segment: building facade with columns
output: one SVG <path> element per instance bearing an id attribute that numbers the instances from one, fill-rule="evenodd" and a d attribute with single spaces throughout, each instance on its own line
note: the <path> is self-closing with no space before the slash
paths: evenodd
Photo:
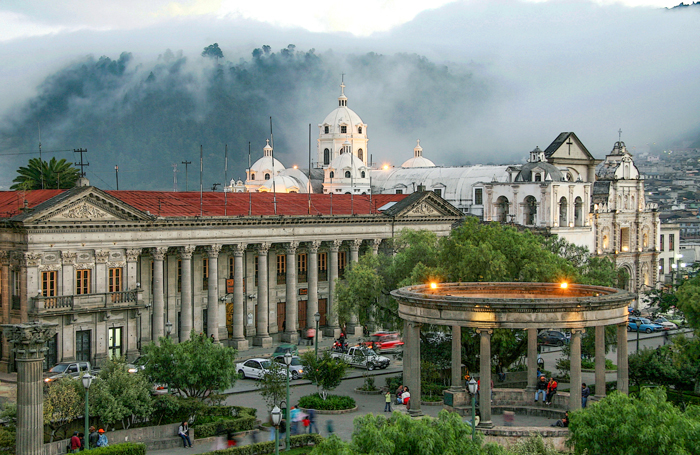
<path id="1" fill-rule="evenodd" d="M 89 360 L 95 362 L 114 356 L 136 357 L 143 345 L 166 335 L 178 341 L 187 340 L 192 329 L 245 351 L 250 345 L 272 346 L 273 340 L 295 342 L 302 329 L 315 325 L 314 314 L 320 312 L 323 334 L 337 337 L 339 330 L 333 299 L 335 282 L 361 253 L 375 253 L 404 228 L 429 230 L 446 236 L 463 215 L 433 192 L 404 195 L 347 195 L 244 193 L 203 193 L 186 193 L 131 191 L 103 191 L 90 186 L 67 190 L 44 190 L 0 193 L 0 208 L 6 215 L 0 231 L 0 297 L 3 324 L 37 321 L 57 324 L 57 334 L 49 340 L 46 365 L 68 360 Z M 6 371 L 15 369 L 9 346 L 3 341 L 0 368 Z"/>

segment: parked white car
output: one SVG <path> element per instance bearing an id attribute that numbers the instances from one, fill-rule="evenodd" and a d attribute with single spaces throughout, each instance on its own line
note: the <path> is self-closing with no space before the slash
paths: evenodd
<path id="1" fill-rule="evenodd" d="M 270 371 L 272 363 L 270 359 L 260 358 L 253 358 L 236 364 L 236 370 L 243 379 L 248 378 L 259 379 Z M 281 375 L 286 374 L 282 371 L 280 371 Z"/>
<path id="2" fill-rule="evenodd" d="M 660 325 L 666 330 L 674 330 L 678 328 L 678 326 L 664 317 L 657 317 L 653 322 Z"/>

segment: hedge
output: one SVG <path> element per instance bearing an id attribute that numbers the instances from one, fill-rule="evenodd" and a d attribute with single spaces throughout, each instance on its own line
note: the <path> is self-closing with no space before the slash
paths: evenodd
<path id="1" fill-rule="evenodd" d="M 260 455 L 274 453 L 275 451 L 275 441 L 267 441 L 248 445 L 233 447 L 204 453 L 203 455 Z M 311 434 L 307 434 L 291 436 L 290 441 L 291 448 L 295 448 L 307 446 L 312 444 L 317 445 L 324 439 L 322 436 L 313 433 Z"/>
<path id="2" fill-rule="evenodd" d="M 318 393 L 301 397 L 298 402 L 299 407 L 308 409 L 323 410 L 344 410 L 356 408 L 355 400 L 351 397 L 347 396 L 328 395 L 325 401 Z"/>
<path id="3" fill-rule="evenodd" d="M 119 444 L 111 445 L 106 447 L 92 448 L 88 451 L 92 455 L 146 455 L 146 445 L 142 443 L 121 443 Z"/>
<path id="4" fill-rule="evenodd" d="M 195 439 L 205 438 L 218 435 L 225 434 L 229 432 L 239 432 L 252 430 L 255 426 L 258 419 L 253 416 L 246 415 L 233 419 L 220 419 L 213 422 L 193 425 L 195 432 Z"/>

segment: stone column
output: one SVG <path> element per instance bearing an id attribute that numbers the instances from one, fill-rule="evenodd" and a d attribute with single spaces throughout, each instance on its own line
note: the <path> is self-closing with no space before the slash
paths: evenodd
<path id="1" fill-rule="evenodd" d="M 298 308 L 296 262 L 296 251 L 299 243 L 294 241 L 288 243 L 285 249 L 286 257 L 286 271 L 285 322 L 285 331 L 282 335 L 282 340 L 290 343 L 294 343 L 298 342 Z"/>
<path id="2" fill-rule="evenodd" d="M 219 267 L 218 260 L 222 245 L 218 244 L 205 246 L 205 250 L 208 256 L 209 268 L 207 304 L 207 335 L 213 335 L 215 340 L 218 342 L 221 336 L 220 331 L 221 327 L 219 323 L 219 305 L 220 307 L 218 285 L 219 285 L 218 274 Z M 223 329 L 226 333 L 225 321 L 224 319 Z"/>
<path id="3" fill-rule="evenodd" d="M 2 302 L 2 322 L 9 323 L 10 321 L 10 309 L 12 304 L 11 299 L 11 279 L 9 263 L 10 255 L 8 251 L 0 251 L 0 298 Z M 4 338 L 2 340 L 2 349 L 0 361 L 0 371 L 7 373 L 9 371 L 10 355 L 10 348 L 8 340 Z M 0 334 L 0 336 L 4 336 L 4 334 Z"/>
<path id="4" fill-rule="evenodd" d="M 404 321 L 404 360 L 403 369 L 404 381 L 409 390 L 411 396 L 410 405 L 410 415 L 422 415 L 421 408 L 421 376 L 420 353 L 420 324 L 415 322 Z"/>
<path id="5" fill-rule="evenodd" d="M 234 284 L 233 307 L 233 322 L 232 339 L 233 347 L 239 350 L 248 350 L 248 342 L 245 338 L 244 327 L 245 322 L 244 293 L 244 284 L 243 280 L 244 274 L 243 257 L 247 244 L 233 244 L 234 268 Z M 211 277 L 210 279 L 210 291 L 211 289 Z"/>
<path id="6" fill-rule="evenodd" d="M 581 336 L 585 329 L 572 329 L 571 334 L 570 373 L 570 391 L 569 410 L 581 409 L 581 387 L 582 383 L 581 374 Z"/>
<path id="7" fill-rule="evenodd" d="M 462 381 L 461 366 L 462 362 L 461 353 L 462 348 L 461 341 L 461 326 L 457 325 L 452 325 L 452 339 L 451 362 L 451 390 L 463 390 Z"/>
<path id="8" fill-rule="evenodd" d="M 595 389 L 597 398 L 602 398 L 606 396 L 605 363 L 605 326 L 595 326 Z"/>
<path id="9" fill-rule="evenodd" d="M 25 252 L 20 256 L 21 289 L 26 291 L 21 293 L 20 304 L 20 321 L 23 323 L 29 322 L 28 314 L 33 297 L 37 296 L 38 292 L 42 286 L 39 274 L 38 267 L 41 260 L 41 254 L 32 252 Z"/>
<path id="10" fill-rule="evenodd" d="M 622 393 L 629 394 L 628 371 L 628 350 L 627 327 L 627 322 L 617 325 L 617 390 Z"/>
<path id="11" fill-rule="evenodd" d="M 253 344 L 256 346 L 260 346 L 267 348 L 272 346 L 272 339 L 269 335 L 268 322 L 269 313 L 268 306 L 268 255 L 270 243 L 262 243 L 257 247 L 258 259 L 258 269 L 257 312 L 257 322 L 256 335 Z"/>
<path id="12" fill-rule="evenodd" d="M 361 245 L 362 241 L 361 239 L 355 239 L 350 242 L 350 268 L 354 267 L 359 260 L 359 249 Z M 362 336 L 362 328 L 358 322 L 358 315 L 354 313 L 350 314 L 350 319 L 347 326 L 347 331 L 351 334 L 358 336 Z"/>
<path id="13" fill-rule="evenodd" d="M 307 243 L 308 257 L 308 290 L 307 313 L 307 327 L 315 327 L 316 323 L 314 317 L 315 313 L 318 312 L 318 249 L 320 245 L 320 241 L 313 241 Z M 316 335 L 320 337 L 320 332 Z"/>
<path id="14" fill-rule="evenodd" d="M 181 259 L 181 333 L 177 334 L 178 338 L 182 342 L 190 339 L 190 335 L 193 328 L 193 324 L 194 318 L 193 314 L 192 291 L 192 256 L 195 250 L 195 246 L 185 246 L 178 249 Z"/>
<path id="15" fill-rule="evenodd" d="M 527 390 L 533 392 L 536 388 L 536 382 L 538 381 L 537 374 L 537 328 L 528 328 L 527 331 L 528 338 L 527 349 L 527 369 L 528 373 L 527 378 Z"/>
<path id="16" fill-rule="evenodd" d="M 43 385 L 42 370 L 47 341 L 56 333 L 56 324 L 49 324 L 37 322 L 23 324 L 11 325 L 3 325 L 4 336 L 12 344 L 17 364 L 17 422 L 16 453 L 26 455 L 43 455 L 44 444 L 43 397 Z"/>
<path id="17" fill-rule="evenodd" d="M 373 255 L 377 255 L 378 253 L 379 247 L 382 241 L 382 239 L 373 239 L 372 242 L 372 253 Z"/>
<path id="18" fill-rule="evenodd" d="M 480 386 L 479 399 L 481 416 L 481 420 L 478 426 L 480 428 L 492 428 L 493 424 L 491 418 L 491 348 L 490 344 L 492 329 L 476 329 L 480 336 Z"/>
<path id="19" fill-rule="evenodd" d="M 338 278 L 338 251 L 343 241 L 335 240 L 329 244 L 329 295 L 327 301 L 327 326 L 324 334 L 329 337 L 338 337 L 340 332 L 338 325 L 337 310 L 335 306 L 335 285 Z"/>
<path id="20" fill-rule="evenodd" d="M 127 266 L 126 275 L 126 290 L 133 290 L 137 288 L 137 284 L 140 280 L 137 276 L 137 265 L 141 252 L 141 248 L 135 248 L 131 249 L 126 249 L 126 262 Z"/>
<path id="21" fill-rule="evenodd" d="M 159 338 L 163 337 L 165 333 L 165 323 L 164 286 L 164 269 L 163 265 L 165 257 L 167 253 L 167 247 L 151 248 L 151 254 L 154 260 L 153 293 L 153 340 L 159 345 Z"/>

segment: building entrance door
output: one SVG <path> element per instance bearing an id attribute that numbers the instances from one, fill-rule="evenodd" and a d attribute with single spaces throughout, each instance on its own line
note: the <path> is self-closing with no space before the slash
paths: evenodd
<path id="1" fill-rule="evenodd" d="M 91 330 L 86 330 L 84 331 L 76 331 L 76 361 L 91 361 Z"/>

